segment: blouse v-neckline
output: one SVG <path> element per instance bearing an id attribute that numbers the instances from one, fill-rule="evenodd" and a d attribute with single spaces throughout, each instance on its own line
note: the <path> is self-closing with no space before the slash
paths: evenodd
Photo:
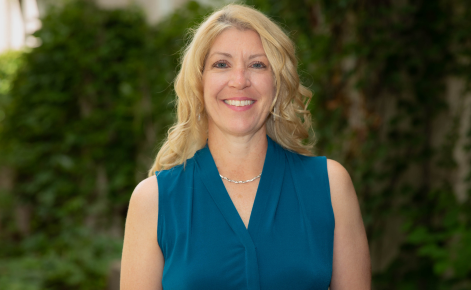
<path id="1" fill-rule="evenodd" d="M 284 171 L 285 163 L 285 159 L 279 146 L 267 136 L 268 146 L 261 176 L 249 220 L 248 227 L 246 228 L 220 176 L 213 158 L 207 145 L 196 154 L 196 162 L 199 168 L 199 173 L 206 188 L 227 222 L 242 240 L 251 240 L 254 235 L 264 223 L 267 224 L 267 219 L 275 217 L 274 216 L 279 198 Z"/>

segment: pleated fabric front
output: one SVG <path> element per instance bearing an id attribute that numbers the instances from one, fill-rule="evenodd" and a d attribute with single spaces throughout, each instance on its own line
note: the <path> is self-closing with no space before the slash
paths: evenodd
<path id="1" fill-rule="evenodd" d="M 162 283 L 164 290 L 242 290 L 282 290 L 327 289 L 330 284 L 332 272 L 334 217 L 331 203 L 326 161 L 326 157 L 307 157 L 285 150 L 268 137 L 268 147 L 261 177 L 247 230 L 224 186 L 208 147 L 199 150 L 186 164 L 164 171 L 156 172 L 159 190 L 158 241 L 165 260 Z"/>

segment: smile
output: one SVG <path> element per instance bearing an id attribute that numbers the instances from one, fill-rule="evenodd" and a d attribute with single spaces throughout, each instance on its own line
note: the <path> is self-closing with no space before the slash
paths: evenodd
<path id="1" fill-rule="evenodd" d="M 245 100 L 241 101 L 237 100 L 224 100 L 225 103 L 232 106 L 242 107 L 243 106 L 247 106 L 252 104 L 256 101 L 250 100 Z"/>

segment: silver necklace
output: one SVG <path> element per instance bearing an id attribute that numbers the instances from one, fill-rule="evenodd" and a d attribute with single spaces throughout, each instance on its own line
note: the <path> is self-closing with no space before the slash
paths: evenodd
<path id="1" fill-rule="evenodd" d="M 262 173 L 260 173 L 260 174 L 253 178 L 245 181 L 238 181 L 232 180 L 219 174 L 221 178 L 230 182 L 238 184 L 243 184 L 251 182 L 259 178 L 260 178 Z"/>

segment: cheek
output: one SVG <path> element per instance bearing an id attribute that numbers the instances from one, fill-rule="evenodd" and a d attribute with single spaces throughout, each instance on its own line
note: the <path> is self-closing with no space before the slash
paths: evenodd
<path id="1" fill-rule="evenodd" d="M 267 98 L 270 102 L 274 99 L 276 91 L 275 83 L 272 76 L 270 75 L 264 75 L 254 79 L 253 83 L 257 88 L 258 92 L 263 96 Z"/>
<path id="2" fill-rule="evenodd" d="M 209 100 L 212 98 L 217 98 L 218 94 L 222 91 L 224 87 L 226 82 L 223 76 L 214 75 L 212 76 L 208 76 L 204 78 L 203 83 L 203 90 L 204 98 L 205 100 Z"/>
<path id="3" fill-rule="evenodd" d="M 217 75 L 209 75 L 204 78 L 203 83 L 203 91 L 204 107 L 206 112 L 210 118 L 214 118 L 218 111 L 220 106 L 218 98 L 222 96 L 225 84 L 224 79 Z"/>

